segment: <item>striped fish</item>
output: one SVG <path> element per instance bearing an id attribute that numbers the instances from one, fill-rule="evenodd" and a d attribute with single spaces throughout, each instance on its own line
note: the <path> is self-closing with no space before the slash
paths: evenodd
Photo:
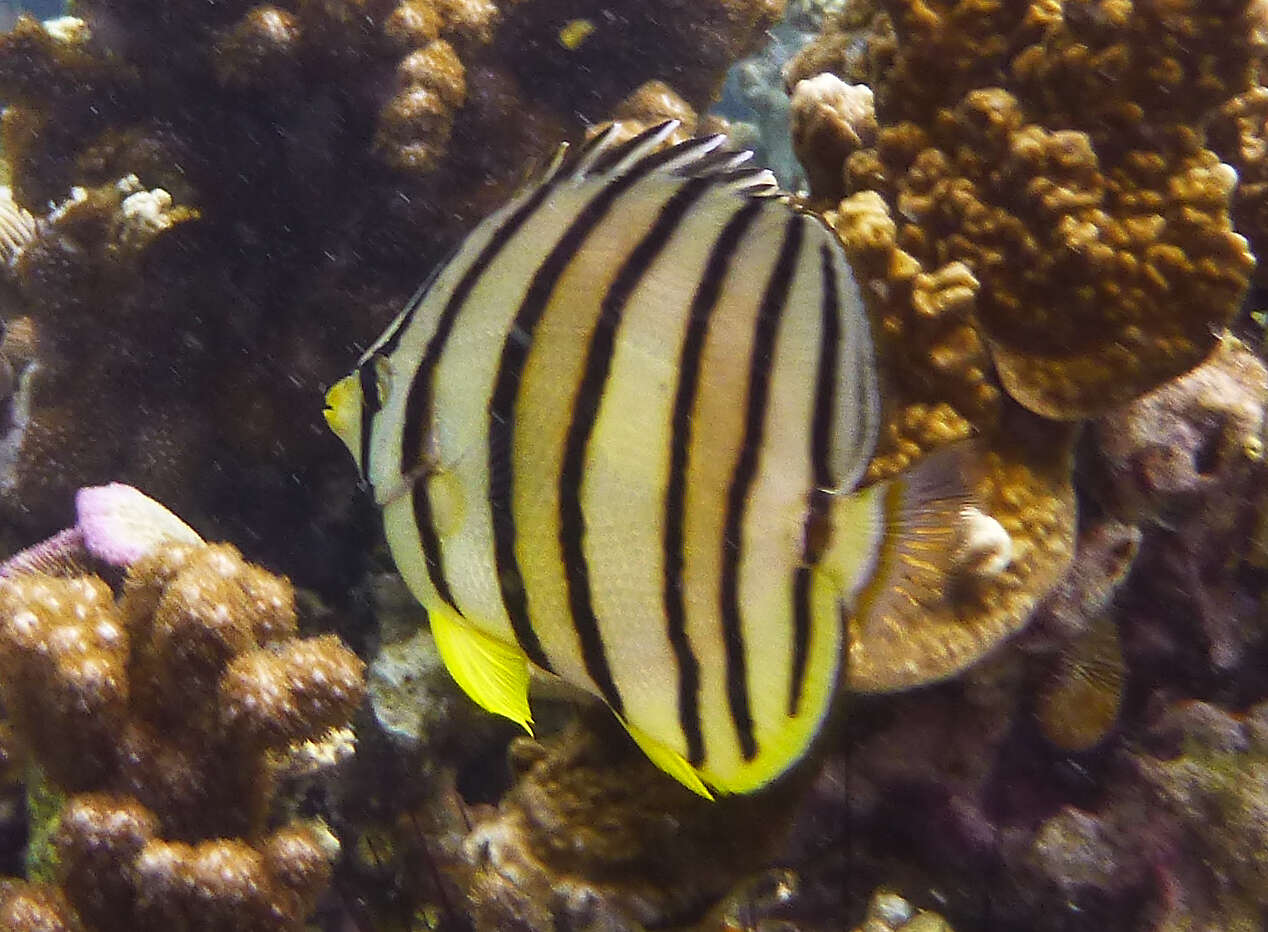
<path id="1" fill-rule="evenodd" d="M 903 589 L 889 586 L 909 561 L 891 529 L 910 536 L 959 507 L 932 508 L 937 482 L 882 485 L 852 495 L 875 445 L 879 407 L 873 351 L 859 291 L 832 231 L 778 193 L 773 177 L 713 136 L 666 146 L 672 121 L 617 145 L 611 128 L 574 153 L 561 154 L 543 178 L 479 225 L 327 398 L 326 418 L 351 452 L 383 512 L 387 540 L 404 579 L 428 612 L 441 656 L 457 682 L 480 706 L 529 727 L 529 663 L 603 698 L 651 760 L 698 794 L 750 792 L 777 777 L 805 754 L 829 707 L 844 657 L 845 621 L 862 605 L 889 618 L 902 608 Z"/>

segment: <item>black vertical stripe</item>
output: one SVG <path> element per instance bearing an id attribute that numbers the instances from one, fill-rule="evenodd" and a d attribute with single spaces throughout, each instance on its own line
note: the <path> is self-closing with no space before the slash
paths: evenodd
<path id="1" fill-rule="evenodd" d="M 361 413 L 359 439 L 360 465 L 363 479 L 370 476 L 370 460 L 373 420 L 381 406 L 378 390 L 374 359 L 370 359 L 360 365 L 358 372 L 358 381 L 360 392 L 362 409 Z"/>
<path id="2" fill-rule="evenodd" d="M 514 410 L 533 334 L 549 301 L 552 290 L 591 231 L 602 221 L 618 198 L 635 183 L 682 153 L 681 143 L 635 162 L 626 172 L 607 182 L 576 216 L 534 274 L 515 317 L 505 337 L 489 408 L 488 465 L 490 509 L 498 580 L 502 599 L 518 642 L 532 661 L 549 670 L 538 636 L 532 628 L 522 574 L 515 554 L 516 532 L 512 503 L 513 467 L 511 452 L 514 433 Z"/>
<path id="3" fill-rule="evenodd" d="M 820 247 L 822 300 L 821 312 L 820 354 L 817 363 L 815 401 L 811 431 L 811 458 L 815 487 L 823 490 L 835 487 L 830 462 L 832 431 L 836 408 L 836 385 L 840 360 L 840 344 L 841 340 L 839 286 L 833 261 L 833 245 L 824 242 Z"/>
<path id="4" fill-rule="evenodd" d="M 780 320 L 786 306 L 807 220 L 798 214 L 788 220 L 779 256 L 759 307 L 750 362 L 744 435 L 728 492 L 725 527 L 722 541 L 721 604 L 729 705 L 744 760 L 752 760 L 757 752 L 750 707 L 744 642 L 739 601 L 739 566 L 745 513 L 764 437 L 764 423 L 774 359 L 775 341 Z"/>
<path id="5" fill-rule="evenodd" d="M 435 372 L 456 322 L 472 291 L 488 268 L 514 236 L 555 189 L 560 175 L 556 174 L 544 183 L 499 226 L 459 281 L 439 316 L 436 327 L 420 359 L 406 398 L 400 453 L 401 474 L 407 475 L 420 465 L 425 434 L 431 429 L 431 411 Z M 430 580 L 439 597 L 461 616 L 448 584 L 443 564 L 443 555 L 426 486 L 426 472 L 416 482 L 412 491 L 414 516 Z M 551 669 L 534 637 L 521 645 L 532 660 L 546 669 Z"/>
<path id="6" fill-rule="evenodd" d="M 793 580 L 793 645 L 792 664 L 787 716 L 794 717 L 799 713 L 807 667 L 812 607 L 810 603 L 812 572 L 803 554 L 802 564 L 795 569 Z"/>
<path id="7" fill-rule="evenodd" d="M 834 487 L 830 463 L 832 427 L 836 406 L 836 394 L 840 349 L 840 306 L 837 279 L 830 245 L 826 242 L 820 247 L 821 267 L 821 317 L 820 350 L 817 362 L 815 396 L 811 427 L 810 455 L 812 464 L 814 488 L 810 493 L 801 565 L 795 572 L 793 591 L 794 637 L 788 715 L 797 716 L 803 691 L 808 659 L 811 618 L 810 593 L 811 567 L 819 561 L 822 549 L 821 535 L 813 532 L 810 522 L 823 522 L 826 505 L 822 500 L 826 490 Z"/>
<path id="8" fill-rule="evenodd" d="M 683 218 L 710 186 L 710 180 L 697 178 L 687 182 L 662 206 L 656 221 L 620 267 L 602 301 L 597 322 L 588 346 L 582 377 L 573 404 L 559 476 L 560 518 L 559 539 L 562 551 L 571 613 L 586 670 L 606 701 L 620 715 L 624 710 L 620 691 L 613 680 L 593 606 L 588 565 L 584 550 L 586 527 L 581 498 L 586 452 L 597 418 L 615 350 L 616 336 L 626 304 L 639 282 L 670 240 Z"/>
<path id="9" fill-rule="evenodd" d="M 678 366 L 678 379 L 673 411 L 669 476 L 666 494 L 663 543 L 664 571 L 663 597 L 669 638 L 679 667 L 679 717 L 688 750 L 688 760 L 694 767 L 704 763 L 705 753 L 699 707 L 700 678 L 698 661 L 691 648 L 686 629 L 686 613 L 682 589 L 682 571 L 685 558 L 684 541 L 685 500 L 688 458 L 692 435 L 691 417 L 698 391 L 701 359 L 711 319 L 739 242 L 764 205 L 758 201 L 749 201 L 743 205 L 725 225 L 713 246 L 692 299 L 685 336 Z"/>

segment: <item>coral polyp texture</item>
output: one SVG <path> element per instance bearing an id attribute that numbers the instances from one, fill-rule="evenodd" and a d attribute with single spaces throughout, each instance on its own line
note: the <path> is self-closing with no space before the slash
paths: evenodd
<path id="1" fill-rule="evenodd" d="M 675 783 L 660 779 L 654 769 L 605 717 L 584 714 L 560 735 L 540 743 L 521 737 L 510 746 L 515 783 L 495 807 L 481 807 L 472 812 L 470 829 L 446 868 L 467 896 L 477 929 L 570 927 L 599 918 L 611 928 L 638 929 L 693 915 L 725 894 L 738 880 L 759 869 L 777 849 L 787 831 L 800 783 L 763 796 L 702 801 Z"/>
<path id="2" fill-rule="evenodd" d="M 297 819 L 275 827 L 271 810 L 278 783 L 278 761 L 300 743 L 318 741 L 347 724 L 365 696 L 364 664 L 333 635 L 298 638 L 293 592 L 288 582 L 246 562 L 231 546 L 159 540 L 129 566 L 118 595 L 99 577 L 17 572 L 0 581 L 0 698 L 20 746 L 33 766 L 31 779 L 45 780 L 66 798 L 50 835 L 49 869 L 58 891 L 14 884 L 0 896 L 0 910 L 31 917 L 16 928 L 39 928 L 70 909 L 87 930 L 160 929 L 286 930 L 300 928 L 327 884 L 338 844 L 320 824 Z"/>
<path id="3" fill-rule="evenodd" d="M 876 191 L 895 224 L 894 244 L 926 275 L 961 262 L 977 283 L 972 313 L 982 344 L 1004 389 L 1031 411 L 1053 418 L 1078 418 L 1106 410 L 1189 369 L 1210 351 L 1218 327 L 1232 318 L 1245 292 L 1255 260 L 1229 218 L 1237 174 L 1207 147 L 1205 128 L 1220 107 L 1253 87 L 1263 37 L 1253 27 L 1259 14 L 1248 2 L 1184 3 L 916 3 L 882 2 L 889 29 L 872 43 L 876 144 L 854 145 L 840 173 L 846 192 Z M 847 223 L 861 215 L 847 200 L 840 214 Z M 973 360 L 965 378 L 977 378 Z"/>

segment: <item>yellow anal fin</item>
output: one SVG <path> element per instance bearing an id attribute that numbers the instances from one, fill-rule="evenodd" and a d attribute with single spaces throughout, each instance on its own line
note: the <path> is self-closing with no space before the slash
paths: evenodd
<path id="1" fill-rule="evenodd" d="M 441 657 L 448 671 L 464 692 L 478 705 L 490 712 L 507 718 L 523 727 L 531 735 L 532 718 L 528 702 L 529 666 L 527 658 L 517 646 L 503 642 L 475 629 L 443 604 L 428 608 L 432 631 Z"/>
<path id="2" fill-rule="evenodd" d="M 652 763 L 693 792 L 709 800 L 715 799 L 696 770 L 681 754 L 622 719 L 619 719 L 635 742 Z"/>

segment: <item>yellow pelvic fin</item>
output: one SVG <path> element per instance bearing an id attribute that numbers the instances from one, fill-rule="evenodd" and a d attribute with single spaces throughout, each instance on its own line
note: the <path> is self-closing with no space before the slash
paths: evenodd
<path id="1" fill-rule="evenodd" d="M 362 400 L 358 373 L 354 372 L 337 381 L 326 393 L 323 415 L 329 427 L 349 450 L 356 461 L 359 471 L 364 466 L 360 462 L 360 442 L 362 407 Z"/>
<path id="2" fill-rule="evenodd" d="M 635 742 L 652 763 L 692 791 L 706 799 L 713 800 L 713 796 L 703 782 L 695 768 L 679 753 L 622 719 L 618 718 Z"/>
<path id="3" fill-rule="evenodd" d="M 520 725 L 531 735 L 532 718 L 528 702 L 529 668 L 527 658 L 517 646 L 503 642 L 475 629 L 444 605 L 428 607 L 432 631 L 441 657 L 448 671 L 465 693 L 477 704 L 489 712 L 503 716 Z"/>

